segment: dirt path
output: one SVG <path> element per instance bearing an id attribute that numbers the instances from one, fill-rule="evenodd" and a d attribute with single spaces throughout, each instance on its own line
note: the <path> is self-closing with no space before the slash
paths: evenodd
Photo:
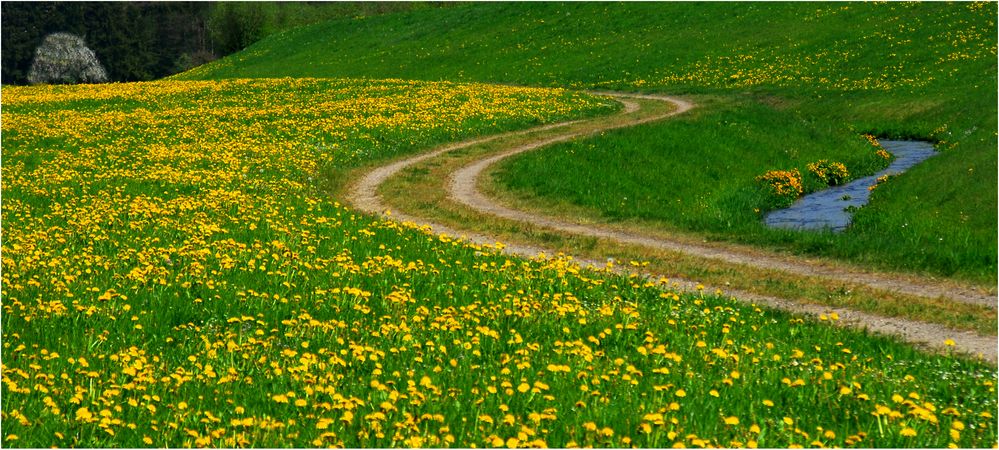
<path id="1" fill-rule="evenodd" d="M 692 103 L 664 96 L 593 92 L 614 97 L 624 104 L 622 115 L 636 112 L 641 106 L 628 98 L 639 98 L 672 103 L 676 108 L 671 111 L 608 125 L 599 118 L 590 120 L 585 130 L 561 133 L 511 148 L 504 148 L 455 171 L 448 185 L 449 198 L 479 212 L 568 233 L 605 239 L 657 249 L 676 251 L 739 264 L 866 285 L 874 288 L 931 298 L 945 298 L 949 300 L 996 307 L 996 299 L 993 295 L 971 289 L 957 289 L 953 286 L 904 279 L 882 274 L 858 272 L 802 260 L 783 258 L 762 253 L 698 245 L 601 227 L 570 222 L 510 208 L 499 204 L 482 194 L 477 187 L 479 178 L 488 168 L 501 160 L 514 155 L 578 137 L 612 129 L 638 125 L 683 113 L 694 107 Z M 995 364 L 997 357 L 997 343 L 995 338 L 954 330 L 938 325 L 879 316 L 857 311 L 796 303 L 782 299 L 723 288 L 724 293 L 745 301 L 813 315 L 835 312 L 841 317 L 841 324 L 867 328 L 873 331 L 897 335 L 910 342 L 929 347 L 940 348 L 945 339 L 954 339 L 958 351 L 981 356 Z M 503 138 L 565 127 L 581 121 L 571 121 L 475 139 L 445 146 L 377 168 L 366 174 L 348 190 L 347 200 L 358 209 L 374 214 L 381 214 L 389 209 L 377 193 L 378 186 L 403 169 L 451 151 L 486 143 Z M 392 219 L 429 225 L 435 232 L 464 237 L 476 243 L 495 243 L 495 238 L 460 231 L 419 218 L 393 212 Z M 503 251 L 532 258 L 542 251 L 553 253 L 540 247 L 509 245 Z M 680 289 L 694 290 L 696 283 L 679 280 Z M 602 267 L 604 262 L 577 259 L 581 264 Z"/>
<path id="2" fill-rule="evenodd" d="M 952 300 L 996 308 L 996 297 L 987 294 L 970 290 L 958 291 L 952 286 L 916 282 L 912 280 L 900 280 L 882 275 L 850 271 L 826 266 L 819 266 L 801 261 L 788 262 L 786 258 L 672 241 L 634 233 L 611 230 L 602 227 L 564 221 L 506 207 L 497 203 L 484 195 L 477 188 L 479 178 L 489 167 L 509 157 L 583 135 L 619 127 L 598 127 L 589 132 L 566 134 L 502 151 L 468 165 L 454 172 L 449 187 L 449 194 L 452 199 L 474 210 L 511 220 L 519 221 L 574 234 L 615 240 L 624 243 L 692 254 L 733 263 L 769 269 L 775 269 L 794 274 L 820 277 L 865 285 L 875 288 L 929 298 L 943 297 Z M 631 126 L 686 112 L 693 105 L 666 97 L 652 96 L 640 97 L 677 103 L 678 107 L 673 113 L 634 122 Z"/>

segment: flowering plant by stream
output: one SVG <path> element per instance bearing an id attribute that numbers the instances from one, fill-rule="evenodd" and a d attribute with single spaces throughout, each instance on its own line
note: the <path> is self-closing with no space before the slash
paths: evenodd
<path id="1" fill-rule="evenodd" d="M 866 176 L 888 167 L 894 156 L 883 147 L 875 136 L 863 133 L 862 137 L 869 142 L 875 151 L 861 156 L 857 161 L 859 166 L 852 176 L 845 163 L 823 159 L 805 164 L 806 174 L 804 178 L 798 168 L 788 169 L 771 170 L 756 178 L 766 199 L 767 210 L 780 209 L 790 206 L 799 198 L 804 195 L 833 186 L 839 186 L 860 176 Z"/>

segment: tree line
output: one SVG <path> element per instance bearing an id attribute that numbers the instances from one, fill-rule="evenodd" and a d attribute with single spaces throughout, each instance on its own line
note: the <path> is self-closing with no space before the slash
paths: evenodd
<path id="1" fill-rule="evenodd" d="M 186 70 L 240 50 L 270 34 L 294 27 L 339 18 L 380 14 L 418 8 L 441 6 L 441 4 L 396 2 L 51 2 L 1 2 L 0 7 L 2 30 L 2 84 L 25 84 L 37 48 L 48 34 L 66 32 L 80 36 L 95 53 L 112 81 L 140 81 L 156 79 Z"/>

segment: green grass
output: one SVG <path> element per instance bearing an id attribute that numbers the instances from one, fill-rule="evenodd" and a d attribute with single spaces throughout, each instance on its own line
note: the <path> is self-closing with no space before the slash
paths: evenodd
<path id="1" fill-rule="evenodd" d="M 577 236 L 477 212 L 448 199 L 447 186 L 450 174 L 459 168 L 502 150 L 558 135 L 590 131 L 596 126 L 609 126 L 627 115 L 633 119 L 661 114 L 670 107 L 661 102 L 645 100 L 643 109 L 637 113 L 596 118 L 565 127 L 499 139 L 484 144 L 445 153 L 412 166 L 386 181 L 379 189 L 380 195 L 391 202 L 392 210 L 472 233 L 491 236 L 502 242 L 538 244 L 551 253 L 564 252 L 578 258 L 601 260 L 611 257 L 619 261 L 642 261 L 643 270 L 724 288 L 728 292 L 742 291 L 809 304 L 868 312 L 878 315 L 939 324 L 954 330 L 974 331 L 984 336 L 995 335 L 996 310 L 985 305 L 974 306 L 963 303 L 888 292 L 839 280 L 797 275 L 774 269 L 753 268 L 687 254 L 618 244 L 590 237 Z M 543 214 L 561 216 L 586 216 L 576 208 L 528 199 L 516 199 L 500 187 L 487 175 L 480 186 L 487 195 L 495 196 L 516 208 L 539 209 Z M 872 149 L 864 142 L 862 154 L 871 155 Z M 653 234 L 660 231 L 642 229 Z M 336 198 L 342 190 L 333 194 Z"/>
<path id="2" fill-rule="evenodd" d="M 465 137 L 605 112 L 607 104 L 558 91 L 402 81 L 281 79 L 3 88 L 2 283 L 2 440 L 5 447 L 347 446 L 351 447 L 533 445 L 642 446 L 765 446 L 987 447 L 997 442 L 996 368 L 957 356 L 927 354 L 893 340 L 710 296 L 679 295 L 645 280 L 581 270 L 561 258 L 525 261 L 345 209 L 321 187 L 327 172 L 366 165 Z M 555 31 L 537 21 L 564 6 L 496 4 L 454 8 L 441 17 L 422 12 L 327 24 L 310 30 L 313 48 L 279 35 L 214 67 L 225 69 L 269 53 L 269 76 L 319 67 L 322 76 L 349 69 L 350 53 L 312 53 L 298 61 L 276 58 L 266 42 L 286 42 L 285 51 L 340 48 L 399 70 L 401 54 L 421 57 L 439 50 L 383 54 L 369 43 L 395 35 L 399 50 L 441 49 L 416 38 L 445 39 L 463 32 L 484 63 L 470 78 L 496 70 L 488 64 L 520 58 L 499 52 L 509 29 L 482 26 L 515 24 L 523 38 Z M 639 5 L 640 15 L 607 17 L 614 4 L 572 6 L 575 17 L 606 20 L 613 30 L 674 11 L 679 24 L 697 19 L 738 29 L 721 5 Z M 880 118 L 890 97 L 842 95 L 835 102 L 863 101 L 843 115 L 864 129 L 931 132 L 939 123 L 914 106 L 901 115 Z M 953 126 L 956 154 L 975 155 L 976 141 L 959 135 L 982 114 L 975 112 Z M 504 72 L 543 84 L 545 75 L 528 57 Z M 441 57 L 409 68 L 444 74 L 470 61 Z M 747 5 L 743 12 L 761 24 L 781 18 L 772 5 Z M 600 43 L 624 50 L 632 33 L 615 32 Z M 958 110 L 942 88 L 934 107 Z M 954 96 L 970 109 L 988 104 L 987 99 Z M 817 107 L 799 113 L 817 120 L 834 114 Z M 584 20 L 576 29 L 580 35 L 602 30 Z M 947 12 L 946 5 L 931 5 L 921 12 Z M 970 136 L 991 136 L 986 123 Z M 591 72 L 567 66 L 581 80 Z"/>
<path id="3" fill-rule="evenodd" d="M 746 118 L 746 126 L 763 131 L 801 119 L 814 129 L 807 135 L 826 145 L 822 153 L 836 154 L 864 131 L 883 137 L 927 139 L 939 143 L 945 155 L 931 159 L 877 193 L 871 204 L 856 215 L 855 225 L 842 239 L 802 234 L 752 240 L 812 254 L 839 257 L 877 267 L 992 284 L 996 282 L 996 73 L 995 4 L 973 3 L 870 4 L 752 3 L 732 5 L 703 3 L 593 4 L 509 4 L 497 3 L 330 22 L 275 35 L 234 56 L 180 75 L 185 78 L 304 76 L 355 76 L 461 80 L 684 93 L 711 93 L 734 97 L 733 104 L 750 105 L 760 96 L 773 105 L 770 111 Z M 632 142 L 634 152 L 650 153 L 649 144 L 622 131 L 622 142 Z M 725 132 L 719 123 L 707 120 L 697 124 L 707 136 Z M 753 149 L 776 156 L 796 143 Z M 616 214 L 614 203 L 595 207 L 598 214 Z M 696 140 L 689 143 L 691 153 L 711 151 Z M 672 125 L 644 127 L 665 136 Z M 709 112 L 699 117 L 716 118 L 726 110 Z M 621 170 L 640 172 L 643 168 L 622 166 Z M 719 147 L 731 147 L 739 141 L 732 139 Z M 712 165 L 729 165 L 724 156 Z M 729 210 L 721 214 L 738 215 L 746 212 Z"/>
<path id="4" fill-rule="evenodd" d="M 996 373 L 985 363 L 950 355 L 928 355 L 902 343 L 716 297 L 678 294 L 644 279 L 581 270 L 563 258 L 515 260 L 496 251 L 347 210 L 316 185 L 328 166 L 357 166 L 463 136 L 600 113 L 607 104 L 562 91 L 399 81 L 281 79 L 143 83 L 95 86 L 5 88 L 3 191 L 2 438 L 4 447 L 346 446 L 350 447 L 532 445 L 570 446 L 747 445 L 986 446 L 996 442 Z"/>
<path id="5" fill-rule="evenodd" d="M 282 33 L 261 41 L 245 52 L 187 73 L 184 78 L 270 77 L 275 76 L 407 76 L 424 79 L 476 80 L 530 84 L 624 87 L 648 86 L 695 89 L 772 87 L 809 91 L 816 87 L 838 90 L 901 88 L 906 91 L 931 85 L 965 85 L 969 82 L 952 76 L 953 69 L 990 68 L 994 4 L 748 4 L 735 8 L 713 3 L 579 4 L 540 3 L 534 4 L 495 3 L 327 22 Z M 980 82 L 983 92 L 989 87 L 986 78 Z M 956 60 L 936 65 L 939 58 Z"/>
<path id="6" fill-rule="evenodd" d="M 751 99 L 708 104 L 706 108 L 661 124 L 651 124 L 557 145 L 502 162 L 494 176 L 511 194 L 555 210 L 561 204 L 586 208 L 589 214 L 613 221 L 639 219 L 660 230 L 703 234 L 709 238 L 774 247 L 805 254 L 816 254 L 860 261 L 880 268 L 919 270 L 930 267 L 933 274 L 975 280 L 988 280 L 995 268 L 994 251 L 967 226 L 972 214 L 958 201 L 949 202 L 964 220 L 956 223 L 915 223 L 920 202 L 896 211 L 875 200 L 879 215 L 866 208 L 848 233 L 816 232 L 801 233 L 768 228 L 761 221 L 762 214 L 773 208 L 772 201 L 756 178 L 771 169 L 797 170 L 805 177 L 805 194 L 826 186 L 808 172 L 807 164 L 824 159 L 845 163 L 852 179 L 869 175 L 883 168 L 870 145 L 846 126 L 811 122 Z M 902 176 L 878 187 L 878 199 L 896 183 L 913 180 Z M 938 232 L 934 242 L 919 235 Z M 975 177 L 974 170 L 953 177 Z M 912 176 L 935 176 L 917 171 Z M 717 124 L 705 130 L 703 123 Z M 940 157 L 954 157 L 954 151 Z M 891 223 L 898 228 L 882 228 Z M 914 232 L 913 226 L 925 227 Z M 984 229 L 989 224 L 975 224 Z"/>
<path id="7" fill-rule="evenodd" d="M 655 220 L 687 230 L 698 230 L 723 235 L 738 235 L 759 228 L 761 209 L 766 207 L 768 198 L 754 179 L 771 169 L 797 169 L 809 179 L 808 188 L 817 189 L 821 183 L 808 176 L 807 163 L 825 159 L 844 162 L 848 168 L 859 167 L 867 170 L 851 170 L 851 174 L 867 175 L 878 169 L 875 149 L 858 135 L 846 142 L 825 124 L 814 125 L 755 102 L 745 101 L 711 106 L 671 120 L 666 124 L 649 124 L 634 128 L 603 133 L 598 137 L 552 146 L 534 154 L 519 156 L 502 165 L 497 175 L 507 186 L 517 191 L 545 198 L 557 198 L 598 211 L 610 218 Z M 704 129 L 702 123 L 715 123 L 715 127 Z"/>
<path id="8" fill-rule="evenodd" d="M 2 218 L 2 438 L 4 447 L 293 446 L 475 446 L 524 444 L 614 446 L 759 446 L 988 447 L 997 441 L 996 371 L 988 365 L 956 356 L 926 354 L 900 342 L 710 296 L 679 295 L 645 280 L 580 270 L 563 259 L 524 261 L 344 209 L 320 187 L 327 175 L 461 138 L 604 112 L 607 105 L 563 92 L 397 81 L 279 79 L 64 87 L 4 88 Z M 246 62 L 245 76 L 383 74 L 416 78 L 448 78 L 726 93 L 761 89 L 789 106 L 771 110 L 737 98 L 697 114 L 747 118 L 751 128 L 796 117 L 815 123 L 818 142 L 853 142 L 843 128 L 948 140 L 953 161 L 910 173 L 968 175 L 938 184 L 967 198 L 930 190 L 922 178 L 901 178 L 885 186 L 873 207 L 901 209 L 908 189 L 944 208 L 966 208 L 976 234 L 995 194 L 994 119 L 994 81 L 971 93 L 957 78 L 872 94 L 829 86 L 745 85 L 723 78 L 655 84 L 655 67 L 697 63 L 709 48 L 735 52 L 739 45 L 783 44 L 787 32 L 811 41 L 801 51 L 821 51 L 830 36 L 897 10 L 909 22 L 939 17 L 913 29 L 928 34 L 983 18 L 964 10 L 979 6 L 994 18 L 994 5 L 743 5 L 529 5 L 489 4 L 330 23 L 275 37 L 191 76 L 232 76 Z M 818 8 L 831 10 L 820 26 L 787 24 Z M 650 37 L 659 45 L 633 66 L 635 41 Z M 874 60 L 862 58 L 849 67 L 812 68 L 861 74 Z M 571 24 L 573 45 L 546 45 Z M 726 104 L 754 108 L 769 121 L 759 123 Z M 597 50 L 618 50 L 594 64 L 580 66 Z M 995 63 L 976 59 L 954 67 L 991 69 Z M 718 29 L 745 32 L 728 42 Z M 905 87 L 910 73 L 892 75 Z M 856 76 L 853 89 L 873 80 Z M 898 27 L 890 21 L 870 33 Z"/>
<path id="9" fill-rule="evenodd" d="M 439 292 L 434 274 L 410 281 L 377 277 L 384 271 L 394 272 L 393 258 L 448 265 L 465 257 L 417 232 L 349 213 L 317 187 L 324 171 L 392 157 L 461 138 L 600 113 L 614 107 L 603 101 L 557 90 L 399 81 L 285 79 L 146 83 L 3 88 L 2 318 L 3 446 L 180 446 L 196 444 L 219 428 L 201 423 L 206 410 L 224 419 L 228 431 L 213 437 L 217 446 L 236 446 L 245 435 L 260 447 L 295 441 L 300 448 L 312 443 L 270 433 L 270 425 L 242 431 L 231 424 L 236 403 L 258 419 L 289 416 L 270 398 L 291 381 L 258 359 L 281 361 L 281 349 L 306 347 L 289 330 L 267 337 L 273 328 L 308 311 L 326 321 L 350 316 L 333 312 L 356 304 L 353 288 L 388 294 L 387 288 L 417 286 L 422 299 Z M 230 318 L 247 316 L 268 325 L 256 336 Z M 317 348 L 349 348 L 340 335 L 313 340 Z M 207 336 L 228 347 L 221 353 L 203 345 Z M 266 351 L 249 360 L 239 353 L 252 348 Z M 397 248 L 407 239 L 420 250 L 413 253 Z M 388 234 L 375 240 L 370 233 Z"/>

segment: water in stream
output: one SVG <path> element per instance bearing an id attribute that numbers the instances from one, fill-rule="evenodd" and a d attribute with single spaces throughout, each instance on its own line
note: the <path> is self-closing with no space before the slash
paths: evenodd
<path id="1" fill-rule="evenodd" d="M 827 228 L 837 232 L 842 231 L 850 224 L 852 217 L 850 210 L 861 207 L 869 201 L 870 193 L 869 187 L 877 183 L 877 178 L 887 174 L 899 174 L 937 153 L 930 142 L 916 141 L 901 141 L 879 140 L 883 147 L 895 155 L 895 159 L 889 167 L 876 174 L 855 180 L 844 185 L 832 187 L 802 197 L 791 206 L 785 209 L 770 212 L 764 218 L 765 224 L 771 227 L 798 230 L 819 230 Z"/>

